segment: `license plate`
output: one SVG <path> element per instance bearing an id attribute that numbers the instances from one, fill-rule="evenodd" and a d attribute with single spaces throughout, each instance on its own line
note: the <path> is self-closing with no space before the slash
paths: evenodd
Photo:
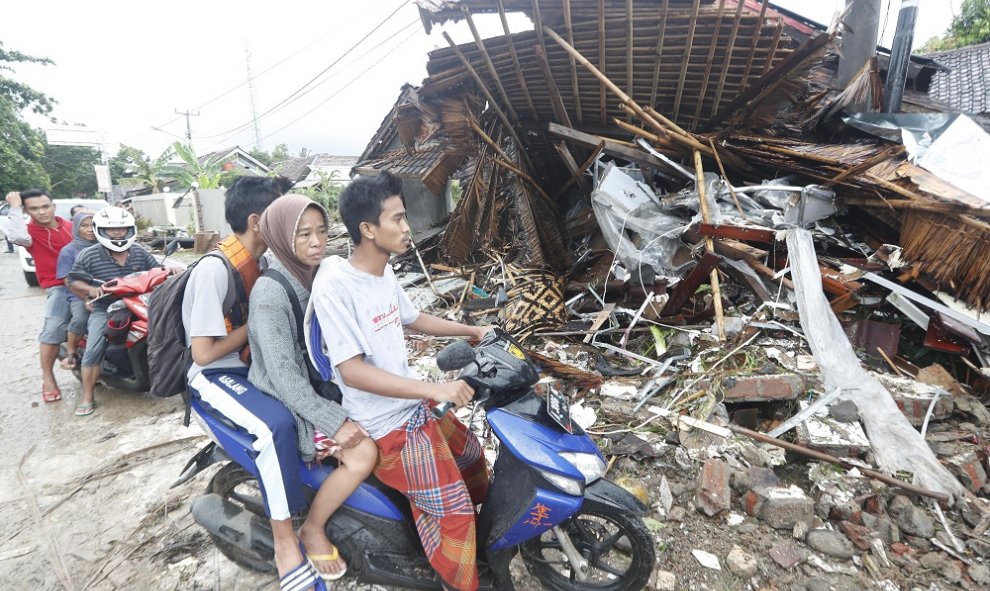
<path id="1" fill-rule="evenodd" d="M 569 410 L 570 402 L 568 397 L 550 385 L 547 389 L 547 410 L 552 419 L 568 433 L 573 433 L 573 425 Z"/>

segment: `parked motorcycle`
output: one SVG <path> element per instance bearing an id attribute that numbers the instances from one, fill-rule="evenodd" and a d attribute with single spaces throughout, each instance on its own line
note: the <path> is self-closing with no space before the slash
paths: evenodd
<path id="1" fill-rule="evenodd" d="M 150 386 L 147 349 L 148 304 L 151 292 L 171 275 L 171 271 L 162 266 L 151 270 L 134 273 L 102 283 L 86 273 L 74 272 L 69 275 L 70 279 L 83 281 L 101 287 L 103 295 L 91 302 L 106 299 L 114 300 L 107 309 L 108 317 L 107 325 L 100 335 L 86 335 L 79 340 L 72 372 L 81 382 L 81 362 L 88 341 L 93 338 L 107 339 L 108 343 L 101 369 L 101 380 L 107 385 L 118 389 L 137 392 L 147 392 Z M 165 248 L 165 258 L 175 252 L 179 243 L 174 241 Z M 63 345 L 59 355 L 60 360 L 67 355 Z"/>
<path id="2" fill-rule="evenodd" d="M 564 591 L 589 589 L 632 590 L 644 588 L 655 564 L 654 543 L 641 518 L 647 508 L 624 489 L 603 478 L 606 462 L 593 441 L 570 417 L 567 397 L 551 388 L 543 399 L 533 390 L 539 376 L 534 362 L 506 332 L 492 331 L 473 349 L 462 341 L 451 344 L 436 358 L 443 371 L 461 370 L 459 377 L 475 388 L 475 402 L 487 410 L 487 422 L 499 443 L 489 491 L 477 519 L 479 575 L 482 589 L 513 589 L 508 562 L 519 552 L 531 573 L 547 588 Z M 268 572 L 275 568 L 272 534 L 265 514 L 252 452 L 251 437 L 194 399 L 191 414 L 213 440 L 189 461 L 173 487 L 185 482 L 214 462 L 226 463 L 213 477 L 205 493 L 193 501 L 191 511 L 196 522 L 207 530 L 221 553 L 243 566 Z M 406 498 L 371 476 L 330 518 L 325 530 L 348 563 L 348 575 L 364 583 L 429 590 L 441 590 L 440 580 L 425 557 Z M 335 466 L 334 460 L 301 468 L 301 479 L 313 495 Z M 446 411 L 440 404 L 432 410 L 439 415 Z"/>

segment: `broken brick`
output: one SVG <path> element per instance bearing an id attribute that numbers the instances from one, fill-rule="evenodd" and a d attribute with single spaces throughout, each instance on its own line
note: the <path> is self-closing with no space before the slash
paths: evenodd
<path id="1" fill-rule="evenodd" d="M 722 382 L 724 390 L 724 399 L 726 403 L 753 401 L 793 400 L 797 398 L 806 390 L 804 382 L 800 376 L 792 374 L 781 374 L 777 375 L 736 377 L 728 378 Z"/>
<path id="2" fill-rule="evenodd" d="M 975 493 L 980 492 L 987 482 L 987 472 L 975 451 L 968 451 L 946 458 L 952 471 L 960 477 L 960 480 L 970 491 Z"/>
<path id="3" fill-rule="evenodd" d="M 702 512 L 709 516 L 714 516 L 730 508 L 731 494 L 729 483 L 729 474 L 727 465 L 724 461 L 716 459 L 708 459 L 704 464 L 701 470 L 696 491 L 695 501 Z"/>
<path id="4" fill-rule="evenodd" d="M 870 529 L 847 521 L 841 521 L 839 524 L 840 529 L 853 544 L 863 552 L 869 549 L 872 537 L 872 533 Z"/>
<path id="5" fill-rule="evenodd" d="M 791 529 L 797 521 L 810 522 L 814 516 L 814 501 L 801 489 L 793 485 L 789 487 L 761 487 L 750 490 L 743 498 L 743 508 L 749 514 L 763 521 L 775 529 Z"/>
<path id="6" fill-rule="evenodd" d="M 921 426 L 931 405 L 933 394 L 910 393 L 890 391 L 898 407 L 913 426 Z M 950 396 L 941 395 L 936 403 L 932 413 L 931 420 L 942 420 L 948 418 L 954 410 L 954 404 Z"/>

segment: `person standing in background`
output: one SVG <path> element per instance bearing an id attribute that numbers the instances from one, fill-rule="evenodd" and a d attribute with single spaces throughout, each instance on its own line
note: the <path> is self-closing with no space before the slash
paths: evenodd
<path id="1" fill-rule="evenodd" d="M 43 190 L 37 189 L 21 192 L 9 192 L 5 199 L 10 206 L 6 231 L 7 240 L 24 247 L 33 258 L 39 286 L 45 290 L 46 306 L 44 323 L 39 337 L 40 360 L 43 380 L 42 397 L 45 402 L 55 402 L 62 398 L 53 370 L 60 346 L 65 340 L 70 311 L 63 282 L 56 277 L 56 268 L 59 251 L 73 239 L 71 222 L 55 215 L 55 206 L 49 194 Z M 31 219 L 26 223 L 24 213 Z"/>

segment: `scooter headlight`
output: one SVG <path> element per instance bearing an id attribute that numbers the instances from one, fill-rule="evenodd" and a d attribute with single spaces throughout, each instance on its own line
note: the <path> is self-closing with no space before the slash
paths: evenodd
<path id="1" fill-rule="evenodd" d="M 604 475 L 606 466 L 604 460 L 599 456 L 594 454 L 573 452 L 565 452 L 560 454 L 561 457 L 570 463 L 584 476 L 585 484 L 590 484 L 600 478 Z"/>
<path id="2" fill-rule="evenodd" d="M 540 473 L 546 480 L 565 493 L 575 496 L 581 496 L 585 493 L 583 492 L 584 485 L 581 481 L 545 471 L 540 471 Z"/>

